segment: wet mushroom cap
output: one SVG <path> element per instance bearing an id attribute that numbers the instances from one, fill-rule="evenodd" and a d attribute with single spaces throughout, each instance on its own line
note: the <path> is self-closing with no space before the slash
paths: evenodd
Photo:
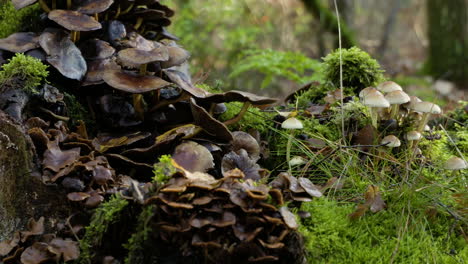
<path id="1" fill-rule="evenodd" d="M 187 51 L 179 47 L 175 46 L 169 46 L 167 47 L 169 54 L 169 59 L 166 61 L 161 62 L 161 67 L 166 69 L 175 66 L 179 66 L 190 58 L 190 53 Z"/>
<path id="2" fill-rule="evenodd" d="M 22 53 L 39 47 L 39 40 L 38 36 L 34 33 L 30 32 L 22 32 L 18 33 L 14 33 L 6 38 L 0 39 L 0 50 L 4 50 L 15 53 Z"/>
<path id="3" fill-rule="evenodd" d="M 382 83 L 377 86 L 377 89 L 382 92 L 387 93 L 394 91 L 400 90 L 401 91 L 403 90 L 400 85 L 392 81 L 387 81 Z"/>
<path id="4" fill-rule="evenodd" d="M 363 96 L 363 104 L 370 107 L 374 107 L 385 108 L 390 106 L 390 104 L 385 98 L 382 93 L 381 93 L 378 91 L 371 91 L 373 92 L 369 92 L 364 98 Z"/>
<path id="5" fill-rule="evenodd" d="M 102 77 L 105 82 L 112 87 L 116 89 L 132 93 L 142 93 L 151 91 L 159 89 L 170 85 L 170 83 L 158 77 L 146 75 L 142 76 L 134 73 L 120 70 L 107 70 Z"/>
<path id="6" fill-rule="evenodd" d="M 390 147 L 391 148 L 395 147 L 399 147 L 401 144 L 400 140 L 395 136 L 393 135 L 388 135 L 382 139 L 381 144 L 385 144 L 386 147 Z"/>
<path id="7" fill-rule="evenodd" d="M 385 96 L 385 99 L 392 105 L 396 104 L 398 105 L 406 103 L 410 101 L 410 98 L 405 92 L 398 90 L 387 93 Z"/>
<path id="8" fill-rule="evenodd" d="M 459 170 L 466 169 L 468 166 L 466 162 L 462 159 L 458 157 L 454 156 L 447 160 L 444 165 L 445 169 L 452 170 Z"/>
<path id="9" fill-rule="evenodd" d="M 67 29 L 73 31 L 91 31 L 101 29 L 102 25 L 93 18 L 89 16 L 76 11 L 66 10 L 61 10 L 57 9 L 52 11 L 48 14 L 48 18 L 53 21 Z"/>
<path id="10" fill-rule="evenodd" d="M 417 102 L 419 103 L 415 103 L 412 109 L 413 110 L 417 112 L 429 113 L 434 114 L 439 114 L 442 112 L 440 107 L 437 105 L 433 103 L 429 102 Z"/>

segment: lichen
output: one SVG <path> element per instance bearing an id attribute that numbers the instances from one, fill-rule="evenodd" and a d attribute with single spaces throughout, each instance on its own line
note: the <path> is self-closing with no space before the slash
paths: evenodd
<path id="1" fill-rule="evenodd" d="M 9 88 L 20 87 L 25 91 L 33 94 L 38 92 L 37 87 L 42 83 L 46 81 L 46 77 L 48 76 L 47 65 L 43 64 L 39 59 L 19 53 L 18 53 L 12 58 L 8 60 L 10 61 L 2 66 L 2 70 L 0 72 L 0 92 L 5 90 Z"/>
<path id="2" fill-rule="evenodd" d="M 77 263 L 82 264 L 87 264 L 92 263 L 93 253 L 93 248 L 97 247 L 101 245 L 102 239 L 110 225 L 118 220 L 122 211 L 127 207 L 128 201 L 122 198 L 120 195 L 116 194 L 110 198 L 110 200 L 103 203 L 97 208 L 93 215 L 90 223 L 85 229 L 85 233 L 84 237 L 80 241 L 80 257 L 77 261 Z"/>
<path id="3" fill-rule="evenodd" d="M 366 87 L 375 86 L 384 80 L 383 72 L 378 62 L 367 53 L 356 47 L 353 47 L 349 49 L 342 49 L 342 53 L 343 85 L 345 87 L 352 88 L 355 93 Z M 334 87 L 339 87 L 340 81 L 340 53 L 338 49 L 323 58 L 323 70 L 326 81 Z"/>

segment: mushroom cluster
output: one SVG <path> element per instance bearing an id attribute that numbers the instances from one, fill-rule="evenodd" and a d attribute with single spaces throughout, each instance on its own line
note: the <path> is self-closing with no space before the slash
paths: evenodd
<path id="1" fill-rule="evenodd" d="M 311 195 L 316 197 L 321 196 L 321 192 L 314 188 L 312 183 L 300 180 L 300 185 L 296 182 L 283 182 L 284 179 L 291 180 L 296 178 L 282 175 L 280 184 L 275 187 L 260 183 L 248 178 L 241 170 L 237 168 L 224 172 L 222 178 L 216 180 L 212 175 L 196 170 L 189 161 L 194 158 L 183 158 L 176 156 L 172 162 L 178 170 L 165 185 L 161 186 L 159 191 L 145 200 L 145 204 L 156 204 L 151 222 L 157 232 L 153 235 L 169 244 L 176 245 L 183 250 L 182 255 L 187 256 L 200 256 L 203 251 L 209 263 L 219 263 L 223 260 L 234 259 L 243 263 L 253 263 L 283 260 L 291 257 L 288 248 L 285 244 L 289 236 L 298 226 L 296 218 L 286 206 L 282 191 L 295 192 L 295 200 L 310 200 Z M 205 160 L 203 170 L 212 165 L 210 160 Z M 176 158 L 180 163 L 185 163 L 184 167 L 176 163 Z M 300 194 L 303 198 L 299 199 Z"/>

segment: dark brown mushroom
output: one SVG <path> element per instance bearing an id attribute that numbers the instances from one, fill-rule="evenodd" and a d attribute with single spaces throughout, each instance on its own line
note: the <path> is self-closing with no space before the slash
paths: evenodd
<path id="1" fill-rule="evenodd" d="M 102 28 L 101 24 L 94 19 L 90 16 L 81 13 L 77 11 L 55 9 L 48 13 L 48 18 L 53 21 L 65 28 L 71 31 L 92 31 L 97 30 Z"/>
<path id="2" fill-rule="evenodd" d="M 165 69 L 167 70 L 163 70 L 163 71 L 171 81 L 179 86 L 179 87 L 193 96 L 197 98 L 202 98 L 206 97 L 209 93 L 206 91 L 193 85 L 191 82 L 190 77 L 183 73 L 179 71 L 171 69 Z"/>
<path id="3" fill-rule="evenodd" d="M 4 240 L 0 242 L 0 257 L 6 256 L 7 255 L 17 246 L 18 246 L 20 239 L 20 234 L 19 232 L 15 232 L 12 238 L 7 240 Z"/>
<path id="4" fill-rule="evenodd" d="M 82 2 L 78 8 L 77 7 L 77 11 L 81 13 L 90 15 L 100 13 L 106 11 L 114 2 L 114 0 L 87 0 L 83 2 Z"/>
<path id="5" fill-rule="evenodd" d="M 40 217 L 38 221 L 35 221 L 33 218 L 29 219 L 27 227 L 29 229 L 26 231 L 22 231 L 20 232 L 21 236 L 21 242 L 26 242 L 29 237 L 32 236 L 36 235 L 40 235 L 44 233 L 44 217 Z"/>
<path id="6" fill-rule="evenodd" d="M 143 76 L 138 74 L 126 71 L 118 70 L 107 70 L 103 75 L 103 79 L 107 84 L 116 89 L 127 92 L 132 93 L 143 93 L 159 89 L 167 86 L 171 84 L 158 77 L 154 76 L 146 75 Z"/>
<path id="7" fill-rule="evenodd" d="M 232 132 L 233 138 L 234 139 L 232 143 L 232 150 L 236 152 L 237 150 L 242 149 L 246 150 L 252 160 L 257 161 L 260 157 L 260 147 L 256 139 L 249 134 L 245 132 L 241 131 L 234 131 L 236 132 Z"/>
<path id="8" fill-rule="evenodd" d="M 80 149 L 76 148 L 62 151 L 58 145 L 58 141 L 50 141 L 47 146 L 48 148 L 44 153 L 44 158 L 43 160 L 44 168 L 49 169 L 55 172 L 57 172 L 75 162 L 80 156 Z"/>
<path id="9" fill-rule="evenodd" d="M 175 66 L 178 66 L 187 61 L 190 57 L 190 53 L 187 51 L 177 46 L 167 46 L 169 58 L 167 61 L 162 61 L 161 63 L 161 67 L 165 69 Z"/>
<path id="10" fill-rule="evenodd" d="M 12 2 L 16 10 L 18 10 L 30 5 L 31 5 L 37 2 L 37 0 L 12 0 Z"/>
<path id="11" fill-rule="evenodd" d="M 256 162 L 249 158 L 248 153 L 244 149 L 240 149 L 237 153 L 233 151 L 230 152 L 223 157 L 221 167 L 223 175 L 227 172 L 236 168 L 240 169 L 244 174 L 246 179 L 251 179 L 255 181 L 260 180 L 262 177 L 260 173 L 261 168 Z"/>
<path id="12" fill-rule="evenodd" d="M 219 139 L 225 141 L 229 141 L 233 140 L 232 135 L 229 130 L 225 125 L 214 118 L 202 107 L 196 103 L 195 99 L 191 98 L 190 101 L 192 113 L 194 120 L 194 124 L 200 126 L 204 131 L 210 135 L 214 136 Z"/>
<path id="13" fill-rule="evenodd" d="M 39 47 L 39 40 L 38 36 L 34 33 L 30 32 L 21 32 L 12 34 L 6 38 L 0 39 L 0 49 L 8 51 L 15 53 L 22 53 Z"/>
<path id="14" fill-rule="evenodd" d="M 77 259 L 79 257 L 80 253 L 78 242 L 70 240 L 71 239 L 54 238 L 49 244 L 48 250 L 56 255 L 58 259 L 63 259 L 64 262 L 68 262 L 68 261 Z"/>
<path id="15" fill-rule="evenodd" d="M 310 180 L 306 178 L 300 177 L 298 180 L 299 185 L 311 196 L 314 197 L 319 197 L 323 196 L 322 192 L 320 191 L 318 187 L 313 184 Z"/>
<path id="16" fill-rule="evenodd" d="M 115 52 L 115 48 L 114 48 L 107 42 L 102 40 L 96 39 L 90 39 L 80 43 L 79 47 L 82 53 L 82 55 L 85 59 L 90 60 L 106 59 L 112 56 Z"/>
<path id="17" fill-rule="evenodd" d="M 186 170 L 190 172 L 197 172 L 195 171 L 205 172 L 210 169 L 214 167 L 213 157 L 209 151 L 203 146 L 193 141 L 186 141 L 176 147 L 172 156 L 173 160 L 175 161 Z"/>
<path id="18" fill-rule="evenodd" d="M 292 229 L 297 229 L 298 227 L 298 223 L 297 223 L 295 215 L 285 206 L 284 206 L 282 207 L 281 207 L 279 211 L 280 211 L 282 217 L 287 226 Z"/>
<path id="19" fill-rule="evenodd" d="M 80 80 L 83 78 L 87 70 L 86 62 L 82 56 L 81 52 L 71 40 L 62 31 L 54 30 L 47 30 L 41 34 L 39 38 L 39 43 L 42 48 L 47 54 L 48 56 L 46 60 L 60 72 L 64 76 L 71 79 Z"/>
<path id="20" fill-rule="evenodd" d="M 133 48 L 124 49 L 118 52 L 118 59 L 122 64 L 123 66 L 136 68 L 136 67 L 152 62 L 160 61 L 164 61 L 168 60 L 168 53 L 167 49 L 164 45 L 160 45 L 152 50 L 145 50 Z"/>
<path id="21" fill-rule="evenodd" d="M 95 60 L 88 60 L 87 63 L 87 71 L 83 81 L 81 85 L 83 86 L 94 85 L 104 83 L 103 77 L 104 73 L 108 70 L 120 70 L 120 68 L 114 60 L 108 59 L 99 59 Z"/>
<path id="22" fill-rule="evenodd" d="M 39 242 L 33 242 L 35 243 L 31 246 L 25 249 L 23 253 L 21 255 L 21 263 L 33 264 L 37 264 L 44 263 L 49 260 L 51 260 L 53 256 L 48 250 L 48 245 L 47 243 Z"/>

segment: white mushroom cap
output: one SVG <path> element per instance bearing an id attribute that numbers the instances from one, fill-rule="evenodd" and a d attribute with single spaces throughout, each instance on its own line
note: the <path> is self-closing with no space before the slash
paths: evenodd
<path id="1" fill-rule="evenodd" d="M 289 162 L 290 167 L 291 166 L 295 166 L 302 165 L 307 163 L 307 160 L 300 156 L 294 156 L 294 158 L 293 156 Z"/>
<path id="2" fill-rule="evenodd" d="M 429 125 L 425 125 L 423 130 L 426 131 L 431 131 L 431 127 Z"/>
<path id="3" fill-rule="evenodd" d="M 363 98 L 369 93 L 373 91 L 377 91 L 378 90 L 374 87 L 367 87 L 363 89 L 359 92 L 359 98 L 363 99 L 361 98 Z"/>
<path id="4" fill-rule="evenodd" d="M 466 162 L 462 159 L 458 157 L 454 156 L 455 157 L 452 157 L 446 161 L 444 167 L 449 170 L 458 170 L 465 169 L 468 167 Z"/>
<path id="5" fill-rule="evenodd" d="M 281 127 L 285 129 L 302 129 L 303 127 L 302 123 L 296 118 L 294 117 L 292 117 L 287 119 L 282 123 Z"/>
<path id="6" fill-rule="evenodd" d="M 398 105 L 406 103 L 410 101 L 410 98 L 405 92 L 398 90 L 387 93 L 385 96 L 385 99 L 392 105 Z"/>
<path id="7" fill-rule="evenodd" d="M 390 104 L 385 98 L 382 93 L 381 93 L 378 91 L 371 91 L 373 92 L 369 92 L 366 96 L 363 97 L 362 101 L 364 105 L 372 107 L 378 107 L 385 108 L 390 106 Z"/>
<path id="8" fill-rule="evenodd" d="M 414 154 L 417 155 L 421 155 L 422 154 L 422 150 L 420 148 L 416 148 L 414 151 Z"/>
<path id="9" fill-rule="evenodd" d="M 406 104 L 403 106 L 406 107 L 408 109 L 413 109 L 414 105 L 419 102 L 422 102 L 422 100 L 415 96 L 410 96 L 410 101 Z"/>
<path id="10" fill-rule="evenodd" d="M 394 91 L 398 91 L 397 90 L 401 91 L 403 90 L 401 86 L 396 83 L 392 81 L 387 81 L 382 83 L 377 86 L 377 89 L 382 92 L 387 93 Z"/>
<path id="11" fill-rule="evenodd" d="M 387 144 L 384 146 L 392 148 L 395 147 L 399 147 L 401 144 L 400 140 L 395 136 L 393 135 L 388 135 L 382 139 L 381 144 Z"/>
<path id="12" fill-rule="evenodd" d="M 438 80 L 433 84 L 432 88 L 441 94 L 446 96 L 450 94 L 455 88 L 455 87 L 454 83 L 448 81 L 442 80 Z"/>
<path id="13" fill-rule="evenodd" d="M 405 136 L 405 138 L 409 141 L 417 140 L 421 139 L 422 135 L 417 131 L 412 131 L 408 132 Z"/>
<path id="14" fill-rule="evenodd" d="M 415 103 L 412 109 L 413 110 L 419 112 L 435 114 L 439 114 L 442 112 L 440 107 L 437 105 L 433 103 L 429 102 L 417 102 L 419 103 Z"/>

